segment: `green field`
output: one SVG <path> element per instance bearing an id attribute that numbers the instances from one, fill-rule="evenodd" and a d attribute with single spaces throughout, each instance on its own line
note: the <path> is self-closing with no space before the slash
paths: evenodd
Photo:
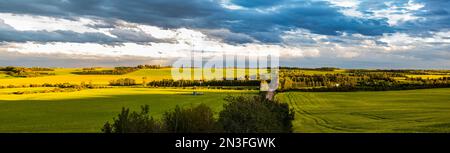
<path id="1" fill-rule="evenodd" d="M 295 109 L 296 113 L 296 118 L 294 122 L 295 131 L 298 132 L 450 132 L 450 89 L 426 89 L 422 90 L 393 91 L 371 92 L 290 92 L 278 94 L 276 98 L 289 103 L 291 107 Z"/>
<path id="2" fill-rule="evenodd" d="M 99 132 L 104 123 L 117 115 L 124 106 L 136 110 L 142 105 L 148 104 L 150 107 L 150 114 L 159 118 L 165 110 L 173 109 L 176 105 L 187 106 L 203 103 L 207 104 L 217 112 L 222 108 L 223 102 L 223 98 L 228 95 L 252 94 L 256 91 L 217 90 L 197 90 L 205 93 L 202 95 L 192 96 L 192 90 L 186 89 L 170 89 L 130 88 L 97 89 L 85 90 L 77 92 L 61 93 L 52 93 L 15 95 L 7 93 L 24 89 L 0 89 L 0 120 L 0 132 Z M 39 90 L 36 88 L 26 88 L 29 90 Z"/>
<path id="3" fill-rule="evenodd" d="M 112 119 L 120 110 L 124 106 L 137 110 L 140 105 L 149 104 L 152 116 L 160 117 L 164 111 L 174 108 L 176 105 L 187 106 L 204 103 L 212 107 L 216 113 L 222 109 L 223 99 L 226 95 L 255 94 L 257 91 L 223 90 L 199 90 L 206 94 L 197 96 L 191 95 L 193 89 L 153 88 L 127 88 L 95 89 L 85 90 L 77 92 L 16 95 L 10 93 L 19 90 L 41 90 L 46 88 L 17 88 L 13 89 L 0 89 L 0 132 L 98 132 L 104 122 Z M 450 132 L 450 89 L 425 89 L 420 90 L 370 92 L 288 92 L 278 94 L 276 98 L 288 103 L 297 111 L 294 123 L 295 132 Z"/>

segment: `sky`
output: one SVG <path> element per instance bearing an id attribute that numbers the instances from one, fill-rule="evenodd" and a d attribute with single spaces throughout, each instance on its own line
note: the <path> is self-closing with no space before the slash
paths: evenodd
<path id="1" fill-rule="evenodd" d="M 130 66 L 140 64 L 163 64 L 167 65 L 181 57 L 187 56 L 192 51 L 200 51 L 210 53 L 220 53 L 254 51 L 280 51 L 280 65 L 285 66 L 309 67 L 373 68 L 390 69 L 450 69 L 450 1 L 443 0 L 233 0 L 57 0 L 0 0 L 0 66 L 40 66 L 63 67 L 112 66 Z"/>

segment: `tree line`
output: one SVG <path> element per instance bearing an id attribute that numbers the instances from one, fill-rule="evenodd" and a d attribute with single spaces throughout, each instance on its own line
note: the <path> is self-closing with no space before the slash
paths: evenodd
<path id="1" fill-rule="evenodd" d="M 44 71 L 54 71 L 54 69 L 48 68 L 34 67 L 30 68 L 22 67 L 17 67 L 10 66 L 6 67 L 0 67 L 0 71 L 3 71 L 4 74 L 15 77 L 34 77 L 48 75 L 56 75 L 53 73 Z"/>
<path id="2" fill-rule="evenodd" d="M 165 68 L 169 68 L 172 66 L 168 66 L 154 65 L 150 65 L 146 64 L 144 65 L 140 65 L 136 66 L 137 68 L 144 69 L 158 69 Z"/>
<path id="3" fill-rule="evenodd" d="M 84 75 L 121 75 L 133 72 L 139 70 L 139 68 L 135 67 L 115 67 L 114 69 L 110 70 L 98 70 L 94 68 L 92 68 L 86 69 L 86 68 L 79 72 L 72 72 L 73 74 Z"/>
<path id="4" fill-rule="evenodd" d="M 199 86 L 259 86 L 261 81 L 257 80 L 180 80 L 164 79 L 162 80 L 158 80 L 152 81 L 147 83 L 147 86 L 154 87 L 180 87 Z"/>
<path id="5" fill-rule="evenodd" d="M 450 81 L 449 77 L 443 77 L 435 79 L 411 78 L 400 72 L 406 72 L 406 70 L 401 70 L 395 71 L 393 70 L 378 72 L 370 70 L 365 71 L 358 70 L 354 70 L 349 73 L 309 74 L 305 74 L 300 71 L 291 70 L 289 71 L 280 71 L 280 83 L 279 90 L 283 91 L 290 90 L 313 91 L 371 91 L 394 90 L 420 89 L 431 88 L 445 88 L 450 87 Z M 398 78 L 404 78 L 399 81 Z"/>
<path id="6" fill-rule="evenodd" d="M 90 68 L 83 68 L 82 71 L 78 72 L 72 72 L 73 74 L 86 75 L 121 75 L 129 73 L 136 71 L 140 69 L 158 69 L 163 68 L 162 66 L 158 65 L 139 65 L 135 67 L 114 67 L 114 69 L 110 70 L 96 70 L 99 69 L 94 67 Z"/>

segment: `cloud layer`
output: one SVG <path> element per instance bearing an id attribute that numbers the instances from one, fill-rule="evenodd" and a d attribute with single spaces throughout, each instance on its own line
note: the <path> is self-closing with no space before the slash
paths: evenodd
<path id="1" fill-rule="evenodd" d="M 256 50 L 281 50 L 285 64 L 299 66 L 312 66 L 319 65 L 349 67 L 393 67 L 416 68 L 422 67 L 441 68 L 450 68 L 448 64 L 450 50 L 450 2 L 445 0 L 383 0 L 379 1 L 357 0 L 281 0 L 277 1 L 253 0 L 137 0 L 130 1 L 115 0 L 2 0 L 0 4 L 0 52 L 18 52 L 22 54 L 42 53 L 75 55 L 151 57 L 183 55 L 192 50 L 199 50 L 217 52 Z"/>

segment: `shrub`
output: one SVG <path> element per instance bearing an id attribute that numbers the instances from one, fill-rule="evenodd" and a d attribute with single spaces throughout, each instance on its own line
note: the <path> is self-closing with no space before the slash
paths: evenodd
<path id="1" fill-rule="evenodd" d="M 200 133 L 217 132 L 216 123 L 213 117 L 213 112 L 210 107 L 209 107 L 204 104 L 197 105 L 199 106 L 188 108 L 181 108 L 178 106 L 172 111 L 166 112 L 163 116 L 163 122 L 164 126 L 168 132 L 177 133 Z"/>
<path id="2" fill-rule="evenodd" d="M 141 106 L 141 112 L 134 112 L 134 111 L 130 113 L 130 110 L 127 108 L 122 108 L 122 109 L 121 113 L 117 116 L 117 118 L 112 119 L 114 120 L 113 124 L 106 122 L 102 129 L 102 132 L 107 133 L 152 133 L 159 132 L 162 130 L 160 122 L 159 122 L 148 115 L 149 111 L 149 107 L 150 106 L 146 105 L 145 106 Z"/>
<path id="3" fill-rule="evenodd" d="M 110 81 L 110 85 L 113 86 L 129 86 L 136 85 L 136 81 L 134 79 L 126 78 L 121 78 L 123 79 L 114 80 Z"/>
<path id="4" fill-rule="evenodd" d="M 224 104 L 224 109 L 220 112 L 219 117 L 218 124 L 223 128 L 224 132 L 239 133 L 285 133 L 292 132 L 292 122 L 291 122 L 294 118 L 294 111 L 289 108 L 288 104 L 275 101 L 271 101 L 266 99 L 262 96 L 256 96 L 250 97 L 240 96 L 234 97 L 230 96 L 225 99 L 229 103 Z"/>

